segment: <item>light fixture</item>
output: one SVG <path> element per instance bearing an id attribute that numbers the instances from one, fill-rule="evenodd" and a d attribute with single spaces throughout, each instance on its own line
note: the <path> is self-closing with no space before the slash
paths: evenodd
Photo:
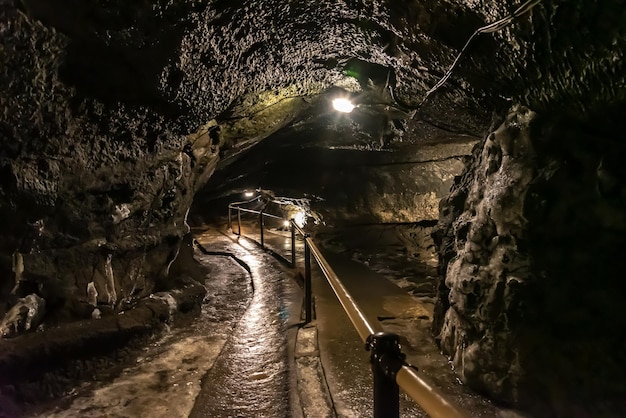
<path id="1" fill-rule="evenodd" d="M 284 220 L 283 222 L 283 226 L 286 227 L 290 226 L 290 221 L 288 220 Z"/>
<path id="2" fill-rule="evenodd" d="M 246 191 L 245 190 L 244 195 L 246 198 L 250 198 L 254 196 L 254 192 L 250 191 Z"/>
<path id="3" fill-rule="evenodd" d="M 350 113 L 355 107 L 355 105 L 349 100 L 345 98 L 337 98 L 333 99 L 332 104 L 334 109 L 340 112 L 346 113 Z"/>

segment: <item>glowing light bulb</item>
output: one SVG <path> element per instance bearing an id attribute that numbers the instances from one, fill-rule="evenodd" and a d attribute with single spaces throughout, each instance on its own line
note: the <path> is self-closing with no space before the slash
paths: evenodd
<path id="1" fill-rule="evenodd" d="M 337 98 L 332 101 L 332 104 L 334 108 L 334 109 L 340 112 L 346 113 L 350 113 L 355 107 L 355 106 L 350 100 L 343 98 Z"/>
<path id="2" fill-rule="evenodd" d="M 254 192 L 250 191 L 246 191 L 245 193 L 244 191 L 244 196 L 248 198 L 250 198 L 254 196 Z"/>

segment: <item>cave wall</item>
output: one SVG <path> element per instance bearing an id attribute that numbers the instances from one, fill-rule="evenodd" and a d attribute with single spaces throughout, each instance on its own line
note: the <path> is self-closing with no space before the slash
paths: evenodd
<path id="1" fill-rule="evenodd" d="M 184 219 L 196 189 L 207 179 L 219 158 L 227 157 L 230 150 L 246 149 L 296 117 L 293 104 L 334 85 L 354 91 L 369 89 L 383 92 L 389 83 L 397 86 L 396 97 L 406 100 L 438 77 L 433 71 L 423 71 L 430 63 L 442 71 L 464 32 L 451 37 L 431 20 L 442 8 L 399 2 L 318 2 L 314 5 L 294 2 L 278 8 L 270 1 L 241 2 L 151 1 L 143 3 L 82 1 L 3 0 L 0 4 L 2 50 L 0 66 L 1 123 L 2 225 L 2 299 L 12 304 L 16 297 L 35 292 L 49 299 L 51 304 L 79 313 L 86 297 L 86 284 L 93 282 L 98 303 L 114 304 L 132 295 L 147 295 L 162 281 L 186 228 Z M 485 114 L 482 95 L 471 96 L 451 88 L 433 100 L 434 106 L 424 116 L 461 131 L 475 130 Z M 481 20 L 461 2 L 446 3 L 450 18 L 467 30 Z M 441 106 L 456 114 L 456 122 L 437 114 Z M 409 20 L 404 20 L 404 7 L 409 7 Z M 267 116 L 265 109 L 283 109 Z M 222 135 L 216 134 L 218 125 L 225 125 Z"/>
<path id="2" fill-rule="evenodd" d="M 619 277 L 624 268 L 618 250 L 623 244 L 623 173 L 616 161 L 623 157 L 621 120 L 625 110 L 624 55 L 626 9 L 623 4 L 608 2 L 541 2 L 528 17 L 492 36 L 497 45 L 491 70 L 493 84 L 519 105 L 493 119 L 497 122 L 476 149 L 470 162 L 440 206 L 440 221 L 434 235 L 439 251 L 441 276 L 433 330 L 444 352 L 450 356 L 461 379 L 470 386 L 504 402 L 521 405 L 537 416 L 623 416 L 624 386 L 617 370 L 624 370 L 623 348 L 624 314 L 618 308 L 625 292 Z M 510 6 L 476 1 L 474 11 L 492 16 L 492 20 Z M 474 69 L 486 67 L 483 54 L 470 57 Z"/>
<path id="3" fill-rule="evenodd" d="M 2 244 L 0 292 L 1 313 L 19 297 L 34 292 L 49 300 L 48 308 L 58 308 L 67 315 L 85 316 L 89 282 L 98 294 L 94 303 L 115 306 L 127 298 L 144 296 L 168 282 L 166 269 L 176 255 L 181 236 L 186 232 L 185 217 L 196 190 L 207 180 L 220 158 L 228 157 L 229 150 L 246 149 L 294 118 L 304 98 L 337 83 L 359 88 L 354 78 L 346 78 L 334 55 L 377 53 L 375 60 L 390 67 L 393 61 L 384 55 L 376 35 L 378 28 L 359 24 L 348 5 L 330 2 L 314 6 L 294 4 L 278 9 L 270 2 L 213 3 L 156 1 L 133 4 L 125 2 L 63 2 L 3 0 L 0 4 L 0 35 L 3 43 L 0 58 L 1 135 L 0 162 L 2 177 L 0 205 Z M 321 30 L 320 23 L 332 15 L 332 31 Z"/>
<path id="4" fill-rule="evenodd" d="M 313 206 L 320 211 L 330 224 L 413 223 L 438 220 L 438 203 L 451 187 L 454 177 L 460 173 L 463 167 L 462 161 L 469 153 L 476 139 L 469 137 L 451 143 L 425 144 L 413 148 L 407 147 L 397 151 L 402 156 L 391 159 L 382 152 L 368 162 L 362 163 L 358 155 L 346 155 L 339 167 L 320 166 L 316 171 L 318 176 L 318 195 L 324 199 Z"/>
<path id="5" fill-rule="evenodd" d="M 619 416 L 624 413 L 623 397 L 626 389 L 621 375 L 626 365 L 623 348 L 626 319 L 622 306 L 625 288 L 622 279 L 625 264 L 620 254 L 626 239 L 626 176 L 621 164 L 625 149 L 618 136 L 605 136 L 578 122 L 546 119 L 523 107 L 511 109 L 503 123 L 475 148 L 472 161 L 441 204 L 441 218 L 434 236 L 439 249 L 441 279 L 433 327 L 442 350 L 450 356 L 461 379 L 469 385 L 504 401 L 523 405 L 539 416 Z"/>
<path id="6" fill-rule="evenodd" d="M 113 104 L 86 97 L 62 75 L 73 51 L 71 38 L 19 11 L 4 1 L 0 8 L 3 23 L 0 28 L 4 48 L 0 68 L 2 106 L 0 170 L 1 178 L 0 230 L 3 237 L 1 247 L 3 272 L 0 281 L 0 299 L 11 305 L 18 298 L 34 292 L 46 299 L 48 308 L 62 317 L 73 316 L 88 317 L 96 304 L 116 308 L 133 298 L 145 296 L 165 285 L 169 265 L 176 257 L 181 237 L 189 231 L 184 219 L 194 194 L 215 166 L 217 151 L 206 148 L 203 136 L 189 137 L 154 108 L 117 102 Z M 89 301 L 88 284 L 98 293 Z M 8 308 L 3 302 L 0 312 Z"/>
<path id="7" fill-rule="evenodd" d="M 368 97 L 392 106 L 414 108 L 447 69 L 475 29 L 507 15 L 519 5 L 518 1 L 473 0 L 289 2 L 278 7 L 272 1 L 150 1 L 141 3 L 84 1 L 2 0 L 0 4 L 0 173 L 0 269 L 0 300 L 12 303 L 16 297 L 35 291 L 67 312 L 84 315 L 88 283 L 93 283 L 99 304 L 114 305 L 130 296 L 147 295 L 163 281 L 186 228 L 185 217 L 195 192 L 230 152 L 246 149 L 298 117 L 290 101 L 300 106 L 330 86 L 370 93 Z M 622 0 L 545 0 L 513 25 L 491 35 L 478 37 L 452 79 L 413 116 L 451 132 L 476 134 L 483 130 L 485 117 L 518 101 L 547 118 L 594 121 L 596 134 L 570 141 L 552 135 L 546 145 L 523 122 L 532 113 L 522 112 L 478 150 L 470 169 L 442 207 L 442 234 L 443 265 L 458 255 L 441 287 L 441 311 L 434 325 L 467 382 L 505 400 L 524 400 L 523 389 L 537 375 L 522 369 L 539 340 L 518 349 L 515 316 L 544 319 L 554 311 L 526 308 L 528 300 L 545 300 L 558 312 L 572 313 L 563 323 L 587 316 L 560 306 L 579 293 L 582 272 L 599 271 L 611 283 L 590 287 L 589 298 L 602 301 L 613 283 L 610 250 L 620 243 L 620 171 L 614 141 L 595 139 L 616 137 L 615 121 L 623 116 L 626 79 L 626 11 Z M 375 173 L 366 195 L 389 188 L 388 176 L 410 188 L 415 186 L 401 174 Z M 510 271 L 497 260 L 512 254 L 522 270 L 507 282 Z M 617 329 L 622 322 L 612 302 L 589 310 L 606 312 L 598 323 L 614 314 Z M 596 228 L 604 231 L 593 252 L 584 252 L 583 239 L 588 242 Z M 601 192 L 614 197 L 594 201 L 587 186 L 598 181 Z M 572 282 L 557 272 L 553 259 L 566 261 Z M 493 292 L 483 300 L 470 295 L 475 283 Z M 395 189 L 393 204 L 420 206 Z M 590 197 L 572 216 L 568 198 Z M 553 245 L 538 245 L 537 255 L 522 244 L 533 240 Z M 389 213 L 384 201 L 371 203 L 375 213 Z M 574 357 L 602 351 L 596 346 L 576 352 Z M 542 189 L 527 177 L 545 177 Z M 533 214 L 524 212 L 531 203 L 540 206 Z M 551 284 L 572 290 L 557 294 Z M 603 345 L 617 344 L 613 339 L 601 337 Z M 557 162 L 553 177 L 548 160 Z"/>

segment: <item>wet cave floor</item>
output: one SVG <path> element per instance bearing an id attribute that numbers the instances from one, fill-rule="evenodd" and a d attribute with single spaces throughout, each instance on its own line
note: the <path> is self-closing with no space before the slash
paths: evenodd
<path id="1" fill-rule="evenodd" d="M 113 377 L 107 373 L 94 374 L 94 379 L 70 389 L 63 397 L 28 409 L 23 416 L 52 417 L 105 417 L 269 416 L 291 416 L 289 355 L 287 339 L 293 340 L 296 329 L 291 321 L 299 318 L 301 295 L 292 273 L 251 243 L 240 245 L 227 236 L 211 228 L 195 232 L 195 239 L 207 250 L 207 255 L 196 249 L 194 257 L 206 270 L 205 286 L 207 293 L 198 316 L 179 317 L 158 336 L 153 336 L 145 346 L 134 350 L 124 357 L 125 367 Z"/>
<path id="2" fill-rule="evenodd" d="M 150 338 L 147 344 L 132 350 L 115 373 L 95 373 L 93 379 L 74 386 L 58 399 L 27 409 L 24 416 L 49 417 L 188 417 L 239 417 L 303 417 L 293 350 L 297 332 L 301 324 L 302 292 L 293 269 L 286 267 L 251 240 L 234 236 L 223 225 L 217 228 L 205 226 L 192 230 L 199 245 L 193 258 L 205 269 L 206 295 L 199 314 L 176 318 L 163 332 Z M 392 245 L 379 228 L 360 228 L 349 231 L 327 231 L 317 239 L 340 276 L 347 275 L 346 285 L 367 306 L 366 311 L 388 331 L 399 334 L 408 361 L 418 367 L 428 381 L 438 387 L 473 417 L 520 417 L 524 415 L 497 407 L 484 398 L 473 393 L 458 381 L 445 357 L 440 354 L 430 333 L 433 301 L 434 269 L 431 259 L 420 262 L 402 252 L 399 245 Z M 313 285 L 320 356 L 326 387 L 333 402 L 331 416 L 350 417 L 372 416 L 372 384 L 367 352 L 318 269 L 313 267 Z M 428 416 L 405 395 L 401 395 L 401 417 L 423 417 Z M 276 233 L 281 252 L 289 251 L 283 243 L 287 233 Z M 371 244 L 349 251 L 364 237 Z M 362 281 L 380 282 L 372 287 Z M 298 254 L 298 267 L 302 267 L 302 256 Z"/>

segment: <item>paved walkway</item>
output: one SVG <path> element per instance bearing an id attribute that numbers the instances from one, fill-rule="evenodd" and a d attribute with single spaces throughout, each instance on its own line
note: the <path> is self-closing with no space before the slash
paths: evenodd
<path id="1" fill-rule="evenodd" d="M 103 379 L 78 387 L 53 405 L 43 405 L 32 415 L 67 417 L 81 416 L 154 417 L 193 417 L 262 416 L 272 418 L 372 417 L 372 380 L 369 363 L 369 354 L 320 271 L 313 263 L 313 285 L 316 319 L 306 326 L 302 322 L 302 293 L 297 283 L 295 271 L 272 257 L 269 249 L 262 249 L 252 241 L 221 230 L 206 227 L 193 230 L 203 250 L 195 254 L 196 259 L 205 269 L 206 298 L 198 317 L 187 318 L 140 350 L 135 361 L 128 364 L 112 379 Z M 512 412 L 499 410 L 483 398 L 470 393 L 456 379 L 445 357 L 440 355 L 429 332 L 433 300 L 414 298 L 383 277 L 345 255 L 323 250 L 325 256 L 370 321 L 381 329 L 399 334 L 408 361 L 418 366 L 422 375 L 468 411 L 470 417 L 516 417 Z M 274 253 L 283 252 L 290 259 L 290 234 L 277 233 L 266 235 L 268 245 Z M 401 417 L 425 417 L 412 400 L 401 398 Z M 297 247 L 297 268 L 303 268 L 303 241 L 299 239 Z"/>
<path id="2" fill-rule="evenodd" d="M 221 237 L 204 232 L 196 237 L 204 252 L 209 252 L 217 250 L 222 253 L 230 253 L 248 269 L 252 283 L 252 297 L 236 325 L 232 330 L 213 366 L 202 379 L 202 387 L 189 417 L 213 417 L 260 416 L 277 417 L 298 416 L 299 402 L 295 397 L 292 389 L 296 384 L 293 364 L 295 339 L 299 318 L 301 294 L 290 273 L 265 252 L 249 241 L 231 236 L 226 241 Z M 222 246 L 216 248 L 216 241 Z M 223 307 L 227 310 L 237 307 Z"/>

